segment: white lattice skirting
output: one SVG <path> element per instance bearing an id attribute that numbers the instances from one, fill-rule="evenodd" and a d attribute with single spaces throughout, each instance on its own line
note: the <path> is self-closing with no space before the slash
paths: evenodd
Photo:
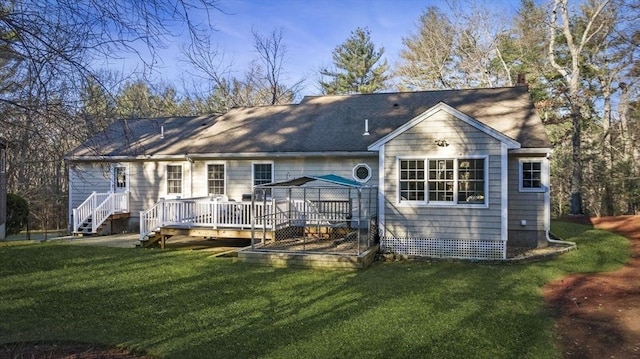
<path id="1" fill-rule="evenodd" d="M 448 239 L 412 238 L 383 238 L 381 241 L 381 250 L 385 250 L 400 254 L 419 256 L 450 258 L 481 259 L 487 260 L 506 259 L 506 242 L 499 240 L 470 240 Z"/>

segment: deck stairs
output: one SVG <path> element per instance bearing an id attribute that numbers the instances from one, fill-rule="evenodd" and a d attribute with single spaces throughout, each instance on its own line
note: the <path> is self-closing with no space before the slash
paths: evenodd
<path id="1" fill-rule="evenodd" d="M 94 234 L 92 231 L 92 217 L 89 217 L 78 227 L 74 233 L 79 236 L 86 236 L 97 235 L 101 234 L 107 225 L 107 221 L 104 222 L 96 228 L 96 232 Z"/>
<path id="2" fill-rule="evenodd" d="M 94 221 L 92 217 L 87 218 L 77 229 L 74 233 L 74 235 L 81 236 L 96 236 L 104 234 L 104 230 L 111 221 L 119 219 L 131 217 L 129 213 L 113 213 L 105 220 L 95 228 L 95 232 L 93 232 L 92 222 Z"/>
<path id="3" fill-rule="evenodd" d="M 144 247 L 148 248 L 153 246 L 161 240 L 160 230 L 159 229 L 150 232 L 145 235 L 143 239 L 140 240 L 140 244 Z"/>
<path id="4" fill-rule="evenodd" d="M 101 235 L 108 224 L 115 220 L 129 217 L 129 192 L 119 193 L 110 192 L 104 193 L 93 192 L 82 204 L 73 210 L 72 226 L 74 235 L 81 236 Z"/>

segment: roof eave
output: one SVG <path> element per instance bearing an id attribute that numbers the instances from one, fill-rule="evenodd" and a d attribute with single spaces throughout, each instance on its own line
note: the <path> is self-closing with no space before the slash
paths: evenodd
<path id="1" fill-rule="evenodd" d="M 553 151 L 553 149 L 549 147 L 537 147 L 533 148 L 529 147 L 530 148 L 517 148 L 510 151 L 511 153 L 518 154 L 551 154 Z"/>
<path id="2" fill-rule="evenodd" d="M 103 161 L 107 162 L 114 161 L 133 161 L 156 160 L 186 160 L 190 159 L 197 160 L 201 160 L 213 158 L 220 159 L 220 158 L 231 159 L 275 158 L 324 157 L 373 157 L 377 156 L 377 152 L 365 151 L 324 151 L 322 152 L 254 152 L 232 153 L 199 153 L 189 154 L 189 153 L 174 155 L 161 154 L 149 155 L 127 156 L 98 156 L 94 155 L 88 156 L 69 156 L 64 159 L 68 161 Z"/>

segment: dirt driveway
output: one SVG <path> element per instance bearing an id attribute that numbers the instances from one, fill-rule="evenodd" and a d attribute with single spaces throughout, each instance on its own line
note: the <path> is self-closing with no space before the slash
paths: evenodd
<path id="1" fill-rule="evenodd" d="M 598 217 L 590 220 L 596 228 L 611 230 L 630 239 L 632 247 L 632 257 L 624 267 L 614 272 L 573 275 L 548 284 L 543 290 L 545 301 L 554 311 L 564 358 L 578 359 L 601 358 L 640 358 L 640 216 Z"/>

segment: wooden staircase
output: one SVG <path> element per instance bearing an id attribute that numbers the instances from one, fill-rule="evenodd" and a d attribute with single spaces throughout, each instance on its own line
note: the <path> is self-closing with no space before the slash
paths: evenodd
<path id="1" fill-rule="evenodd" d="M 140 241 L 141 246 L 146 248 L 154 246 L 156 244 L 161 241 L 161 236 L 158 229 L 158 231 L 153 231 L 144 236 L 144 239 Z M 159 244 L 162 246 L 162 243 Z"/>
<path id="2" fill-rule="evenodd" d="M 110 192 L 104 193 L 93 192 L 81 205 L 73 210 L 73 234 L 79 236 L 96 235 L 100 235 L 109 224 L 115 220 L 130 217 L 129 208 L 129 192 L 119 193 Z"/>
<path id="3" fill-rule="evenodd" d="M 92 232 L 92 223 L 93 219 L 91 216 L 81 223 L 74 233 L 74 235 L 83 237 L 88 236 L 97 236 L 102 235 L 105 228 L 114 220 L 116 220 L 130 217 L 130 213 L 113 213 L 104 221 L 97 227 L 95 232 Z"/>

